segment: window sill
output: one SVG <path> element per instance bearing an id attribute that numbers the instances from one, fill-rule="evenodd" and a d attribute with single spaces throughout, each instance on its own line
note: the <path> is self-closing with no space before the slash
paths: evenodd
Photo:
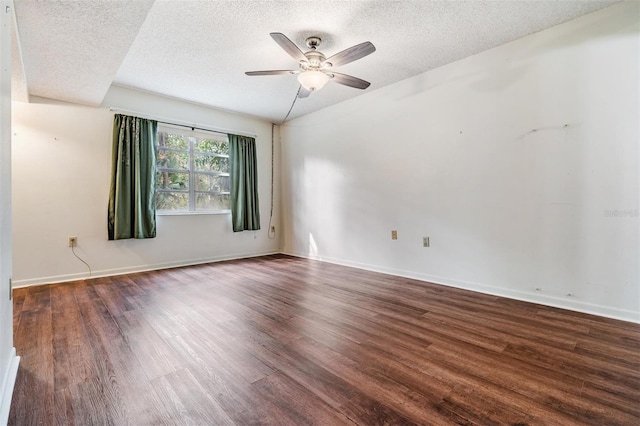
<path id="1" fill-rule="evenodd" d="M 218 211 L 157 211 L 156 214 L 158 216 L 182 216 L 203 215 L 227 215 L 231 214 L 231 210 L 220 210 Z"/>

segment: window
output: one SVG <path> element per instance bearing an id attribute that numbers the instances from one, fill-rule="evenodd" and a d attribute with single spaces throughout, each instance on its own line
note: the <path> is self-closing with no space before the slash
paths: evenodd
<path id="1" fill-rule="evenodd" d="M 227 135 L 214 133 L 193 131 L 163 126 L 158 128 L 156 168 L 156 209 L 160 214 L 173 212 L 180 213 L 191 212 L 208 213 L 229 212 L 230 207 L 229 194 L 230 188 L 229 165 L 229 145 Z"/>

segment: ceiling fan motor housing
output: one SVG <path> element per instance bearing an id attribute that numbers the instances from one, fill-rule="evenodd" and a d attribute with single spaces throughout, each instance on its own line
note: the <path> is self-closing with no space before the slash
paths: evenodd
<path id="1" fill-rule="evenodd" d="M 321 52 L 314 50 L 309 51 L 304 53 L 304 54 L 308 61 L 308 68 L 317 69 L 321 68 L 325 64 L 326 58 Z"/>

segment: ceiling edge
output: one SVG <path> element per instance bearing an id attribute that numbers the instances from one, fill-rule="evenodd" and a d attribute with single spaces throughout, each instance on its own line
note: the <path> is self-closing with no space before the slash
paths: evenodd
<path id="1" fill-rule="evenodd" d="M 28 86 L 23 59 L 22 48 L 20 41 L 20 36 L 15 9 L 14 0 L 9 0 L 11 5 L 12 13 L 11 44 L 11 95 L 12 101 L 29 102 L 29 95 Z"/>
<path id="2" fill-rule="evenodd" d="M 200 102 L 187 100 L 185 99 L 155 92 L 117 83 L 112 83 L 110 88 L 121 89 L 128 91 L 137 92 L 187 104 L 216 111 L 219 111 L 224 113 L 236 115 L 266 122 L 274 124 L 278 124 L 267 118 L 260 116 L 241 112 L 214 106 Z M 110 107 L 118 107 L 115 105 L 106 105 L 110 102 L 105 102 L 106 95 L 101 105 L 100 106 L 109 108 Z"/>

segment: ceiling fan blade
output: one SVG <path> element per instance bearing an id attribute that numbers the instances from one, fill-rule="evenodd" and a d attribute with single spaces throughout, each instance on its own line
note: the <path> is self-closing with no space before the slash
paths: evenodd
<path id="1" fill-rule="evenodd" d="M 335 67 L 349 63 L 364 57 L 372 53 L 376 50 L 375 46 L 370 42 L 367 41 L 351 47 L 340 52 L 328 58 L 326 61 L 330 63 Z"/>
<path id="2" fill-rule="evenodd" d="M 312 92 L 313 91 L 308 90 L 302 86 L 300 86 L 300 89 L 298 94 L 298 98 L 305 98 L 309 96 Z"/>
<path id="3" fill-rule="evenodd" d="M 259 76 L 280 75 L 288 75 L 297 73 L 297 71 L 289 70 L 266 70 L 264 71 L 253 71 L 245 72 L 246 75 L 251 76 Z"/>
<path id="4" fill-rule="evenodd" d="M 270 35 L 278 45 L 288 53 L 293 58 L 298 61 L 307 61 L 307 59 L 303 52 L 288 38 L 284 34 L 280 33 L 270 33 Z"/>
<path id="5" fill-rule="evenodd" d="M 332 81 L 336 81 L 334 82 L 351 87 L 361 89 L 365 89 L 370 86 L 370 83 L 366 81 L 349 75 L 333 72 L 331 72 L 330 75 L 333 75 Z"/>

